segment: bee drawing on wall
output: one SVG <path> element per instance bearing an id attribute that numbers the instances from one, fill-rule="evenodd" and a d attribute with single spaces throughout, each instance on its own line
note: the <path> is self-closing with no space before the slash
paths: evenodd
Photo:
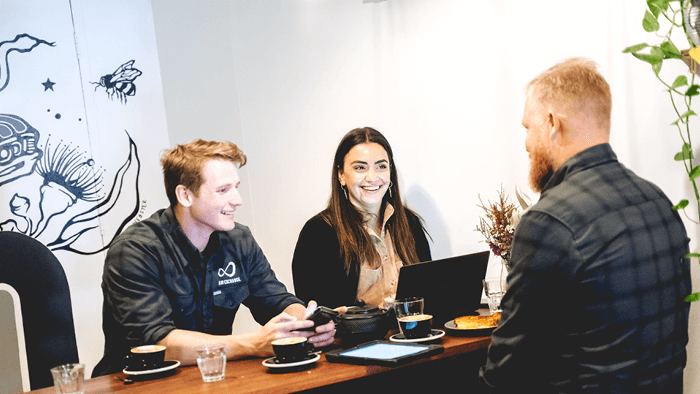
<path id="1" fill-rule="evenodd" d="M 97 85 L 95 90 L 99 87 L 104 87 L 111 100 L 116 95 L 122 103 L 126 104 L 126 96 L 134 96 L 136 91 L 136 87 L 134 83 L 135 79 L 143 73 L 141 71 L 133 67 L 135 60 L 130 60 L 117 68 L 113 73 L 102 76 L 98 82 L 90 82 Z"/>

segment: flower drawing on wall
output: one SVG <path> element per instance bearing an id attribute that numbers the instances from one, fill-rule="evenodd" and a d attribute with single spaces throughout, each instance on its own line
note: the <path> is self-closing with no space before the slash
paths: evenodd
<path id="1" fill-rule="evenodd" d="M 7 174 L 14 174 L 19 169 L 24 169 L 21 175 L 6 178 L 4 184 L 25 176 L 33 176 L 30 184 L 39 190 L 24 190 L 15 192 L 7 208 L 11 217 L 0 224 L 0 230 L 20 232 L 40 240 L 52 250 L 67 250 L 81 254 L 94 254 L 106 249 L 114 238 L 136 215 L 139 209 L 138 175 L 140 170 L 140 163 L 135 143 L 127 133 L 129 144 L 129 153 L 112 180 L 107 185 L 104 178 L 105 170 L 77 146 L 72 143 L 61 140 L 54 145 L 48 137 L 42 149 L 35 146 L 30 156 L 35 160 L 29 165 L 25 160 L 22 166 L 11 166 L 15 171 Z M 106 245 L 87 249 L 73 246 L 84 234 L 99 227 L 98 218 L 107 214 L 118 204 L 133 207 Z M 0 114 L 0 121 L 5 120 L 4 124 L 0 122 L 0 131 L 10 120 L 30 131 L 37 141 L 40 133 L 19 116 Z M 28 155 L 21 145 L 17 150 L 19 158 Z M 5 172 L 0 159 L 0 180 Z M 0 157 L 3 148 L 0 142 Z M 127 179 L 134 180 L 127 184 Z"/>
<path id="2" fill-rule="evenodd" d="M 141 71 L 133 67 L 135 60 L 130 60 L 117 68 L 113 73 L 102 76 L 98 82 L 90 82 L 97 85 L 95 90 L 99 87 L 103 87 L 111 100 L 116 95 L 123 104 L 126 104 L 126 96 L 134 96 L 136 92 L 136 86 L 134 82 L 135 79 L 143 73 Z"/>
<path id="3" fill-rule="evenodd" d="M 53 150 L 49 139 L 45 147 L 43 159 L 38 163 L 36 171 L 43 179 L 40 189 L 40 195 L 39 210 L 41 215 L 37 224 L 38 228 L 34 229 L 32 236 L 39 236 L 46 226 L 51 218 L 64 212 L 79 200 L 90 202 L 96 202 L 100 200 L 99 192 L 102 186 L 102 172 L 98 169 L 94 169 L 94 160 L 85 157 L 85 153 L 81 152 L 71 144 L 65 145 L 61 140 Z"/>
<path id="4" fill-rule="evenodd" d="M 129 145 L 129 151 L 126 159 L 116 172 L 108 189 L 96 202 L 87 209 L 83 210 L 69 218 L 59 234 L 54 241 L 46 244 L 52 250 L 66 250 L 80 254 L 93 254 L 107 249 L 113 241 L 129 223 L 137 217 L 140 207 L 140 194 L 138 184 L 141 165 L 137 147 L 132 138 L 127 134 Z M 85 233 L 98 227 L 97 219 L 113 210 L 118 204 L 125 208 L 129 208 L 130 212 L 120 223 L 111 236 L 106 238 L 105 246 L 93 251 L 87 251 L 80 248 L 74 247 L 74 243 Z"/>

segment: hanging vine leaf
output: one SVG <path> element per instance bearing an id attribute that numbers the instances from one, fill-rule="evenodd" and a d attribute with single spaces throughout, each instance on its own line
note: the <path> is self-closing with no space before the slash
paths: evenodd
<path id="1" fill-rule="evenodd" d="M 651 45 L 649 45 L 645 43 L 641 43 L 636 45 L 634 45 L 626 48 L 621 52 L 624 53 L 637 53 L 637 52 L 650 46 Z"/>
<path id="2" fill-rule="evenodd" d="M 694 84 L 690 86 L 685 93 L 685 96 L 691 97 L 700 94 L 700 85 Z"/>
<path id="3" fill-rule="evenodd" d="M 662 63 L 663 59 L 662 57 L 651 54 L 633 53 L 632 54 L 632 55 L 641 60 L 653 65 L 653 64 Z"/>
<path id="4" fill-rule="evenodd" d="M 647 4 L 653 15 L 655 19 L 656 20 L 657 20 L 659 15 L 661 12 L 665 12 L 668 8 L 668 6 L 669 0 L 647 0 Z"/>
<path id="5" fill-rule="evenodd" d="M 678 76 L 671 86 L 671 89 L 679 88 L 678 87 L 687 85 L 688 83 L 687 77 L 683 75 L 679 76 Z"/>
<path id="6" fill-rule="evenodd" d="M 673 206 L 673 210 L 677 210 L 676 211 L 686 208 L 689 204 L 689 202 L 687 199 L 683 199 L 677 204 Z"/>
<path id="7" fill-rule="evenodd" d="M 676 125 L 676 127 L 679 123 L 687 123 L 690 116 L 693 116 L 697 114 L 692 110 L 689 110 L 684 113 L 685 114 L 680 115 L 679 119 L 678 119 L 674 122 L 670 124 L 672 125 Z"/>
<path id="8" fill-rule="evenodd" d="M 662 50 L 664 54 L 664 58 L 669 59 L 681 59 L 683 58 L 681 53 L 675 45 L 670 41 L 665 41 L 660 45 L 660 49 Z"/>
<path id="9" fill-rule="evenodd" d="M 665 54 L 662 49 L 659 48 L 661 47 L 651 47 L 650 54 L 653 56 L 657 57 L 660 61 L 651 63 L 653 70 L 658 77 L 659 72 L 660 73 L 663 62 L 664 57 L 665 59 Z"/>
<path id="10" fill-rule="evenodd" d="M 660 26 L 658 21 L 655 15 L 646 10 L 644 18 L 642 22 L 643 27 L 646 32 L 657 32 Z"/>
<path id="11" fill-rule="evenodd" d="M 633 56 L 648 63 L 652 66 L 652 69 L 657 76 L 660 72 L 663 61 L 663 57 L 653 54 L 653 50 L 659 48 L 652 48 L 652 54 L 648 54 L 632 53 Z"/>
<path id="12" fill-rule="evenodd" d="M 684 301 L 689 302 L 694 302 L 700 300 L 700 293 L 693 293 L 685 297 Z"/>
<path id="13" fill-rule="evenodd" d="M 692 148 L 690 144 L 686 143 L 684 143 L 683 147 L 681 152 L 677 153 L 674 157 L 675 162 L 676 161 L 681 161 L 691 159 L 693 158 Z"/>
<path id="14" fill-rule="evenodd" d="M 695 166 L 689 173 L 689 177 L 691 181 L 698 177 L 700 174 L 700 166 Z"/>

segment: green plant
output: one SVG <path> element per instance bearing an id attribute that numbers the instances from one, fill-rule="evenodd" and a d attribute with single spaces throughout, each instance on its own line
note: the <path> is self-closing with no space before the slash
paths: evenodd
<path id="1" fill-rule="evenodd" d="M 694 97 L 700 95 L 700 85 L 695 83 L 695 74 L 690 72 L 690 81 L 685 74 L 677 76 L 670 84 L 663 79 L 660 74 L 664 61 L 671 60 L 683 60 L 693 72 L 697 65 L 689 55 L 687 50 L 681 51 L 672 39 L 672 34 L 682 28 L 683 36 L 692 49 L 697 43 L 697 31 L 689 26 L 689 14 L 692 10 L 694 15 L 697 10 L 690 0 L 647 0 L 647 8 L 642 23 L 645 32 L 654 33 L 661 41 L 656 45 L 650 45 L 646 43 L 637 44 L 624 49 L 622 53 L 630 53 L 635 57 L 650 64 L 653 72 L 657 79 L 665 86 L 677 117 L 671 125 L 677 128 L 682 142 L 681 151 L 674 155 L 674 160 L 683 162 L 685 170 L 692 185 L 699 218 L 695 220 L 688 215 L 685 209 L 689 204 L 688 199 L 683 199 L 674 206 L 674 210 L 683 210 L 690 221 L 700 224 L 700 194 L 698 190 L 697 179 L 700 174 L 700 165 L 694 164 L 693 150 L 690 123 L 691 117 L 698 115 L 690 108 Z M 685 300 L 690 302 L 700 300 L 700 293 L 694 293 L 687 296 Z M 666 20 L 670 25 L 665 34 L 658 32 L 661 28 L 660 17 L 665 26 Z M 700 257 L 699 253 L 690 253 L 687 257 Z"/>

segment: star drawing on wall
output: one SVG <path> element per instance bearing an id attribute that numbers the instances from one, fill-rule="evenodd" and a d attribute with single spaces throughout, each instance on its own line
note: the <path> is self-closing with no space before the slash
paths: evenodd
<path id="1" fill-rule="evenodd" d="M 49 89 L 53 91 L 54 91 L 53 87 L 56 83 L 55 82 L 51 82 L 49 78 L 47 78 L 46 82 L 40 83 L 44 86 L 45 90 L 43 91 L 47 91 Z"/>

